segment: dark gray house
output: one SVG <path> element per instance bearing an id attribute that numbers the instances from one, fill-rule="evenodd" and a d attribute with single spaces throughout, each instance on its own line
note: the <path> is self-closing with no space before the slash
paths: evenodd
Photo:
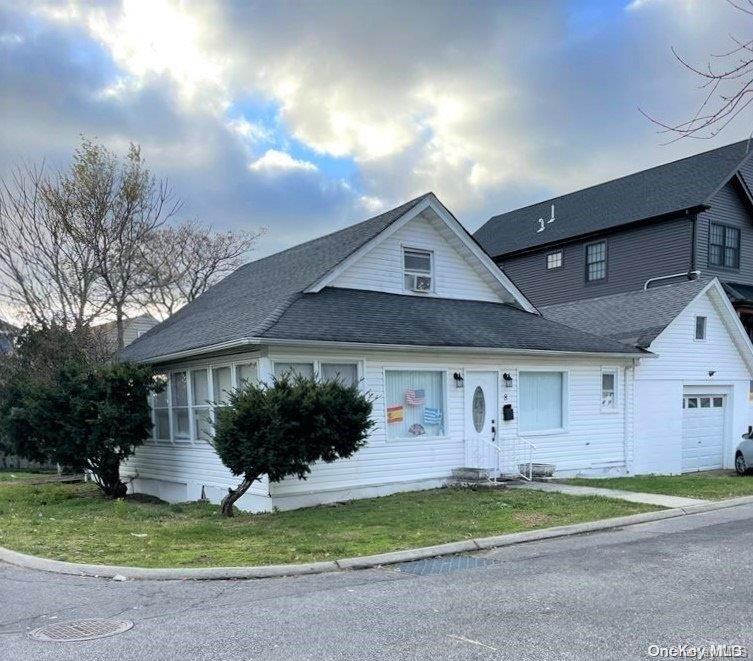
<path id="1" fill-rule="evenodd" d="M 492 217 L 473 235 L 535 306 L 544 306 L 625 292 L 694 277 L 699 273 L 720 278 L 748 333 L 753 335 L 753 164 L 748 141 L 742 141 Z"/>

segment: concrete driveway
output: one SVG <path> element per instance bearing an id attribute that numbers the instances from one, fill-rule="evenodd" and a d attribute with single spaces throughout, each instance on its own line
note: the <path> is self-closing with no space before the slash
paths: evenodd
<path id="1" fill-rule="evenodd" d="M 118 582 L 51 575 L 0 565 L 0 658 L 5 659 L 359 659 L 505 659 L 648 659 L 649 646 L 729 644 L 745 646 L 753 656 L 753 505 L 634 526 L 626 529 L 510 547 L 474 556 L 477 560 L 412 566 L 283 579 L 213 582 Z M 135 621 L 134 629 L 114 637 L 81 643 L 42 643 L 27 639 L 27 631 L 47 623 L 74 618 L 117 616 Z"/>

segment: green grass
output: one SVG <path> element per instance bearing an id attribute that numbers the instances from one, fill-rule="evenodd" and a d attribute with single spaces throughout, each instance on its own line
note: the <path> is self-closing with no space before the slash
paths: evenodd
<path id="1" fill-rule="evenodd" d="M 733 471 L 709 471 L 697 473 L 671 476 L 656 476 L 652 475 L 642 476 L 597 479 L 577 478 L 566 480 L 567 484 L 608 488 L 651 493 L 655 493 L 708 500 L 718 500 L 753 494 L 753 476 L 738 477 Z"/>
<path id="2" fill-rule="evenodd" d="M 440 489 L 269 514 L 241 514 L 231 519 L 221 519 L 216 505 L 193 503 L 171 505 L 129 498 L 116 501 L 104 499 L 91 483 L 31 485 L 5 482 L 0 484 L 0 546 L 36 555 L 70 561 L 155 567 L 189 567 L 293 563 L 378 553 L 471 538 L 619 516 L 656 509 L 649 506 L 596 497 L 576 497 L 524 490 L 498 490 Z"/>
<path id="3" fill-rule="evenodd" d="M 0 471 L 0 482 L 10 482 L 26 480 L 31 480 L 44 477 L 53 476 L 57 474 L 55 470 L 31 469 L 20 469 L 2 468 Z"/>

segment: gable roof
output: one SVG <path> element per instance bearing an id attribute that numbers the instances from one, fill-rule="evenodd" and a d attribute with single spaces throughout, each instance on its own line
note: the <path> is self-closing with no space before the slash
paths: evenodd
<path id="1" fill-rule="evenodd" d="M 617 341 L 574 329 L 509 304 L 457 299 L 427 298 L 373 291 L 333 288 L 326 288 L 317 293 L 304 295 L 296 300 L 261 337 L 271 340 L 284 340 L 368 344 L 407 347 L 443 347 L 512 350 L 641 355 L 641 351 Z"/>
<path id="2" fill-rule="evenodd" d="M 730 179 L 749 156 L 748 141 L 744 140 L 616 179 L 492 217 L 473 235 L 490 255 L 496 257 L 644 220 L 704 207 L 718 190 Z M 555 222 L 546 224 L 544 232 L 537 232 L 539 218 L 550 219 L 552 203 L 555 207 Z"/>
<path id="3" fill-rule="evenodd" d="M 206 347 L 262 334 L 303 291 L 318 281 L 342 261 L 428 197 L 427 193 L 386 212 L 335 232 L 312 240 L 242 266 L 171 316 L 144 334 L 120 353 L 122 359 L 135 361 L 151 359 L 164 355 Z"/>
<path id="4" fill-rule="evenodd" d="M 683 309 L 716 279 L 710 278 L 700 278 L 686 282 L 659 286 L 652 288 L 542 307 L 541 312 L 547 318 L 581 330 L 585 330 L 641 348 L 647 348 L 680 313 Z"/>

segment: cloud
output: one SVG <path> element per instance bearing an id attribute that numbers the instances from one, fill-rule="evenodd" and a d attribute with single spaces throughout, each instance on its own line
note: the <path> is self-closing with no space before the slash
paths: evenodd
<path id="1" fill-rule="evenodd" d="M 309 171 L 313 172 L 317 171 L 317 167 L 312 163 L 294 158 L 289 154 L 285 152 L 273 149 L 269 149 L 261 157 L 249 164 L 249 169 L 256 172 L 263 172 L 273 174 L 294 171 Z"/>

